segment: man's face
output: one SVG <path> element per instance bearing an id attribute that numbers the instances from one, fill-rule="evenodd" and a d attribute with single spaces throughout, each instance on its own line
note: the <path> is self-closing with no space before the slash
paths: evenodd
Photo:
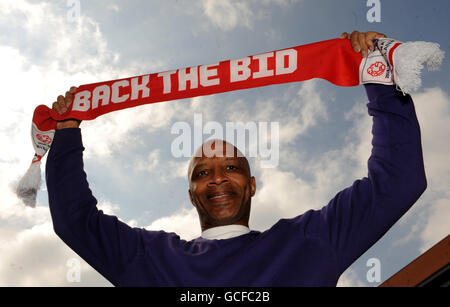
<path id="1" fill-rule="evenodd" d="M 199 214 L 202 230 L 217 226 L 236 224 L 248 226 L 250 210 L 251 198 L 255 193 L 255 178 L 250 176 L 250 171 L 247 159 L 238 155 L 238 150 L 233 146 L 223 141 L 212 141 L 204 144 L 196 153 L 189 166 L 189 182 L 190 186 L 189 193 L 191 201 L 196 208 Z"/>

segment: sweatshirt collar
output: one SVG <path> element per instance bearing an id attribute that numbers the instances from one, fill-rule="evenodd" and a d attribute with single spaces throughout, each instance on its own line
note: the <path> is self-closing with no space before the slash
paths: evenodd
<path id="1" fill-rule="evenodd" d="M 248 227 L 241 225 L 228 225 L 224 226 L 219 226 L 211 228 L 208 229 L 202 232 L 201 236 L 202 238 L 211 240 L 218 239 L 227 239 L 235 237 L 246 234 L 250 232 L 250 230 Z"/>

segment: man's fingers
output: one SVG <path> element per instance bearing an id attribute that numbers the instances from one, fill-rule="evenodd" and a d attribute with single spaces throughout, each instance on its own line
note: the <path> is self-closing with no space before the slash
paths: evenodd
<path id="1" fill-rule="evenodd" d="M 366 45 L 367 45 L 369 50 L 372 52 L 373 52 L 375 47 L 374 46 L 373 40 L 367 39 L 366 40 Z"/>
<path id="2" fill-rule="evenodd" d="M 65 98 L 65 103 L 66 107 L 69 107 L 72 102 L 73 96 L 73 94 L 68 91 L 67 93 L 66 91 Z"/>
<path id="3" fill-rule="evenodd" d="M 60 95 L 59 95 L 57 99 L 57 102 L 60 108 L 60 113 L 64 113 L 67 109 L 64 96 Z"/>
<path id="4" fill-rule="evenodd" d="M 386 35 L 382 33 L 371 31 L 365 32 L 361 32 L 354 30 L 349 36 L 347 32 L 343 32 L 339 38 L 350 38 L 352 47 L 355 52 L 361 52 L 363 57 L 367 57 L 369 50 L 372 51 L 375 49 L 374 40 L 380 38 L 386 38 Z"/>
<path id="5" fill-rule="evenodd" d="M 58 96 L 56 101 L 52 104 L 52 109 L 56 111 L 60 114 L 62 114 L 67 111 L 68 107 L 69 107 L 73 100 L 73 94 L 77 91 L 77 87 L 72 86 L 69 91 L 65 92 L 65 96 L 61 95 Z"/>
<path id="6" fill-rule="evenodd" d="M 351 43 L 352 47 L 355 52 L 360 52 L 361 50 L 360 42 L 359 40 L 359 36 L 360 32 L 354 30 L 350 36 Z"/>
<path id="7" fill-rule="evenodd" d="M 371 31 L 370 31 L 366 33 L 367 38 L 371 40 L 378 38 L 386 38 L 386 35 L 382 33 Z"/>
<path id="8" fill-rule="evenodd" d="M 65 106 L 65 101 L 64 96 L 60 95 L 57 97 L 57 102 L 61 108 Z"/>
<path id="9" fill-rule="evenodd" d="M 364 33 L 359 33 L 359 41 L 361 53 L 363 57 L 366 57 L 368 54 L 368 47 L 366 43 L 366 34 Z"/>
<path id="10" fill-rule="evenodd" d="M 52 105 L 52 109 L 58 112 L 58 113 L 62 113 L 60 111 L 61 109 L 58 103 L 59 102 L 54 102 Z"/>
<path id="11" fill-rule="evenodd" d="M 371 51 L 373 51 L 375 47 L 373 42 L 375 39 L 382 38 L 386 38 L 386 35 L 381 33 L 370 31 L 366 33 L 366 43 Z"/>
<path id="12" fill-rule="evenodd" d="M 340 36 L 341 39 L 345 39 L 349 38 L 349 34 L 347 32 L 343 32 Z"/>

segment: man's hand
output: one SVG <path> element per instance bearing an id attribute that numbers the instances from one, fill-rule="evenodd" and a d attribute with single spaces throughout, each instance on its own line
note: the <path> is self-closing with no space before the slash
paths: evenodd
<path id="1" fill-rule="evenodd" d="M 373 40 L 379 38 L 387 38 L 384 34 L 372 31 L 370 31 L 363 33 L 359 32 L 355 30 L 350 35 L 346 32 L 342 33 L 340 37 L 342 39 L 350 39 L 352 47 L 355 52 L 361 52 L 362 57 L 366 57 L 368 54 L 368 50 L 374 51 L 374 45 Z"/>
<path id="2" fill-rule="evenodd" d="M 66 92 L 65 97 L 61 95 L 57 97 L 57 101 L 53 103 L 52 108 L 52 109 L 56 111 L 60 114 L 66 112 L 71 103 L 73 99 L 73 95 L 75 92 L 77 88 L 72 86 L 68 92 Z M 81 122 L 82 121 L 71 119 L 70 119 L 62 121 L 58 121 L 56 129 L 59 130 L 59 129 L 70 128 L 78 128 Z"/>

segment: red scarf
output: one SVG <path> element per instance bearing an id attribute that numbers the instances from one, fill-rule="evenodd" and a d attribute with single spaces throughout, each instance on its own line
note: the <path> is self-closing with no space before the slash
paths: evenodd
<path id="1" fill-rule="evenodd" d="M 235 60 L 229 60 L 210 65 L 204 65 L 145 75 L 79 86 L 74 95 L 73 102 L 64 114 L 60 114 L 44 105 L 37 106 L 34 113 L 32 128 L 32 139 L 36 154 L 32 163 L 38 165 L 51 145 L 56 127 L 57 120 L 69 119 L 90 120 L 107 113 L 146 104 L 194 97 L 276 84 L 309 80 L 315 78 L 321 78 L 339 86 L 354 86 L 367 83 L 393 84 L 394 79 L 399 86 L 399 76 L 411 74 L 409 72 L 401 73 L 395 67 L 397 49 L 402 43 L 389 39 L 379 39 L 376 43 L 377 49 L 364 59 L 360 53 L 354 52 L 348 39 L 332 39 L 329 40 L 251 56 Z M 18 192 L 19 196 L 28 193 L 31 185 L 34 190 L 37 183 L 29 184 L 25 178 L 19 183 Z M 427 54 L 428 58 L 418 58 L 419 65 L 431 58 L 436 62 L 436 49 L 441 52 L 438 44 L 433 44 L 434 49 Z M 405 84 L 399 87 L 403 90 L 408 87 L 415 89 L 414 85 Z M 418 81 L 406 78 L 410 84 Z M 33 169 L 36 178 L 38 171 Z M 409 58 L 408 54 L 400 57 Z M 419 49 L 425 48 L 420 44 Z"/>

